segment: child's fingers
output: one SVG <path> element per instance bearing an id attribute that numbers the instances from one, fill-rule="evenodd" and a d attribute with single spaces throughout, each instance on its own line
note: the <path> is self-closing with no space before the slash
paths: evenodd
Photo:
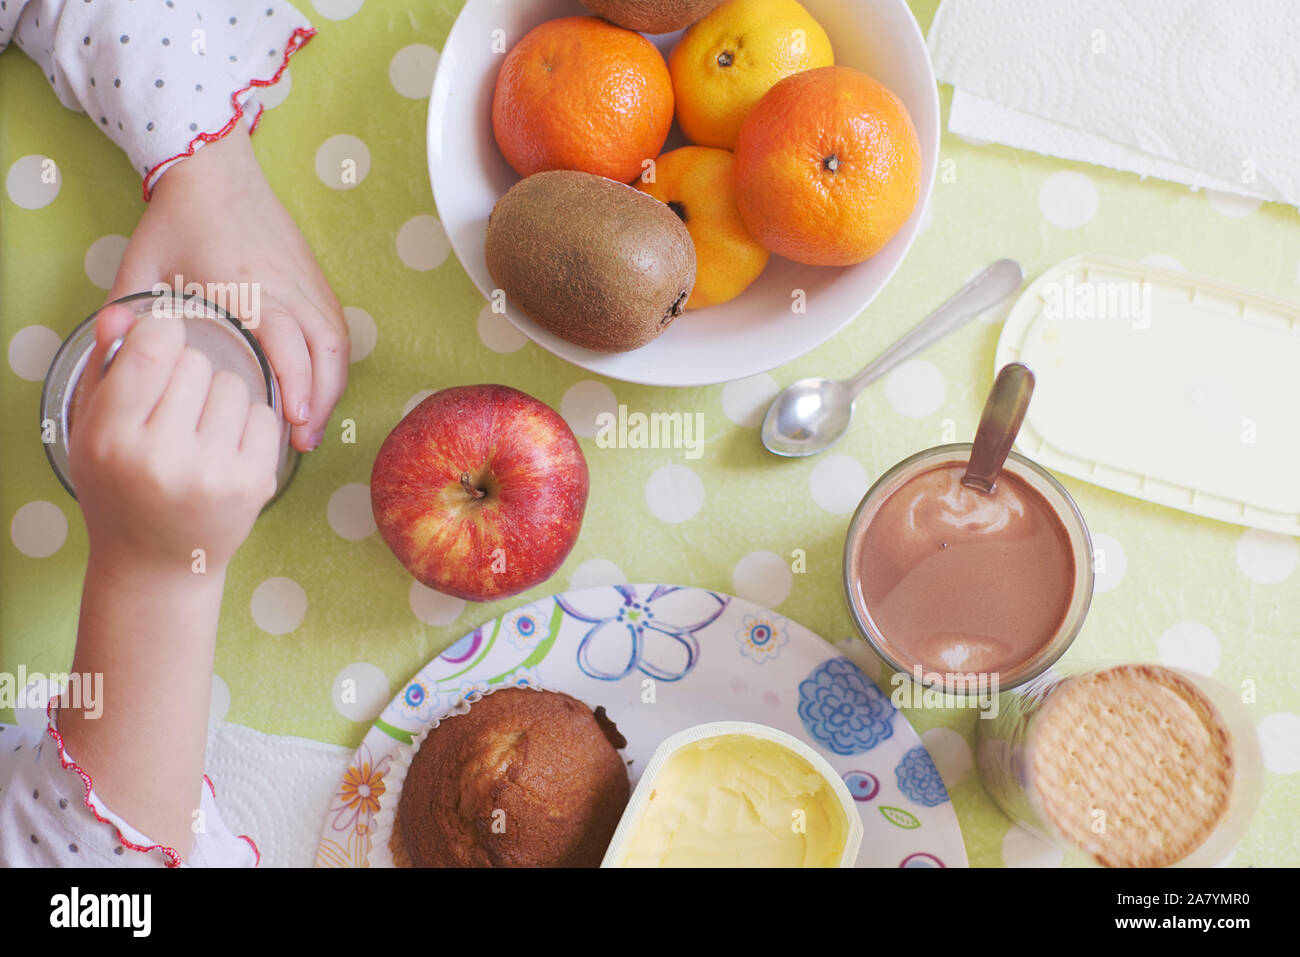
<path id="1" fill-rule="evenodd" d="M 260 402 L 251 402 L 240 443 L 238 457 L 241 467 L 249 470 L 250 478 L 266 475 L 266 498 L 270 498 L 276 488 L 276 476 L 283 425 L 270 406 Z"/>
<path id="2" fill-rule="evenodd" d="M 254 331 L 274 370 L 279 383 L 285 418 L 291 423 L 302 424 L 310 421 L 311 358 L 299 324 L 293 316 L 282 309 L 263 306 L 261 320 Z"/>
<path id="3" fill-rule="evenodd" d="M 106 300 L 111 302 L 124 297 L 153 289 L 156 283 L 164 279 L 154 248 L 149 248 L 154 244 L 149 230 L 137 228 L 129 240 Z"/>
<path id="4" fill-rule="evenodd" d="M 125 336 L 136 323 L 136 313 L 124 305 L 110 305 L 104 307 L 98 314 L 95 322 L 96 348 L 104 350 L 117 339 Z"/>
<path id="5" fill-rule="evenodd" d="M 83 401 L 87 400 L 102 379 L 104 360 L 114 343 L 124 338 L 136 321 L 134 313 L 125 307 L 118 305 L 110 305 L 101 310 L 95 321 L 95 344 L 83 370 L 79 387 L 83 392 Z"/>
<path id="6" fill-rule="evenodd" d="M 169 383 L 148 420 L 148 426 L 170 433 L 193 433 L 197 431 L 199 420 L 209 393 L 213 377 L 212 362 L 198 350 L 186 347 L 176 361 Z"/>
<path id="7" fill-rule="evenodd" d="M 223 369 L 213 375 L 205 404 L 201 413 L 198 425 L 198 432 L 205 442 L 211 442 L 218 448 L 235 450 L 239 448 L 247 420 L 250 401 L 249 388 L 243 377 Z"/>
<path id="8" fill-rule="evenodd" d="M 311 416 L 310 422 L 293 430 L 305 434 L 305 449 L 314 449 L 319 445 L 330 416 L 346 387 L 349 367 L 349 343 L 343 327 L 335 327 L 321 315 L 319 321 L 305 327 L 304 332 L 312 363 L 311 396 L 310 400 Z"/>
<path id="9" fill-rule="evenodd" d="M 167 387 L 178 359 L 185 347 L 185 330 L 181 318 L 149 316 L 134 324 L 114 359 L 110 372 L 98 382 L 95 399 L 88 409 L 87 419 L 101 419 L 105 422 L 127 422 L 142 423 L 149 418 Z M 104 352 L 98 343 L 87 372 L 98 378 Z M 113 328 L 110 323 L 104 335 Z"/>

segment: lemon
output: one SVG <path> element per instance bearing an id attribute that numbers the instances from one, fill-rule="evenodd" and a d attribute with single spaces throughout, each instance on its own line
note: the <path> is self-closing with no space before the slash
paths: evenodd
<path id="1" fill-rule="evenodd" d="M 689 140 L 698 145 L 733 150 L 742 123 L 764 94 L 781 79 L 811 69 L 833 65 L 834 57 L 829 36 L 797 0 L 729 0 L 689 28 L 671 54 L 669 65 L 676 101 L 678 123 Z"/>

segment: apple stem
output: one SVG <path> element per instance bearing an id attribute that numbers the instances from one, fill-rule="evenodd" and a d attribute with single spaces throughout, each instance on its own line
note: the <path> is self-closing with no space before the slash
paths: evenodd
<path id="1" fill-rule="evenodd" d="M 486 492 L 474 486 L 468 473 L 464 471 L 460 477 L 460 482 L 467 492 L 475 499 L 481 499 L 486 496 Z"/>

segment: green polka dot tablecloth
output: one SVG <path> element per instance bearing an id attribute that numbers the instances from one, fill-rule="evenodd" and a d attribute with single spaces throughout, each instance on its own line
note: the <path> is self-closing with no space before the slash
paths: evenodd
<path id="1" fill-rule="evenodd" d="M 757 428 L 762 409 L 779 388 L 803 375 L 850 375 L 993 259 L 1013 256 L 1031 276 L 1082 251 L 1156 262 L 1292 299 L 1300 298 L 1300 225 L 1294 208 L 1221 198 L 1181 186 L 944 136 L 940 176 L 921 234 L 891 284 L 849 329 L 794 364 L 726 386 L 671 391 L 600 380 L 540 349 L 491 312 L 450 251 L 433 202 L 424 160 L 427 95 L 440 50 L 461 4 L 456 1 L 333 3 L 298 1 L 320 33 L 291 63 L 291 80 L 262 98 L 269 108 L 253 141 L 268 178 L 311 242 L 346 311 L 352 337 L 351 380 L 320 450 L 306 457 L 287 495 L 262 517 L 230 570 L 216 661 L 214 715 L 261 730 L 356 746 L 374 715 L 405 680 L 455 639 L 519 603 L 572 587 L 617 581 L 682 583 L 747 596 L 837 642 L 854 635 L 840 588 L 840 555 L 848 517 L 873 477 L 913 451 L 973 433 L 991 378 L 1003 309 L 992 311 L 869 389 L 859 400 L 854 428 L 832 452 L 806 460 L 778 460 L 760 448 Z M 6 355 L 0 366 L 0 516 L 0 671 L 61 671 L 71 664 L 86 546 L 81 514 L 47 467 L 37 429 L 41 379 L 60 340 L 101 302 L 142 206 L 138 179 L 125 158 L 86 118 L 60 107 L 34 63 L 14 51 L 0 57 L 0 160 L 8 190 L 0 200 L 0 327 Z M 1261 807 L 1232 865 L 1300 865 L 1300 551 L 1295 540 L 1187 515 L 1065 478 L 1108 559 L 1085 627 L 1065 660 L 1158 660 L 1210 673 L 1229 686 L 1255 683 L 1249 711 L 1258 727 L 1268 770 Z M 374 531 L 367 486 L 373 455 L 403 413 L 431 390 L 480 381 L 519 386 L 562 412 L 584 444 L 593 487 L 582 536 L 552 581 L 495 606 L 466 604 L 415 585 Z M 947 782 L 973 865 L 1058 864 L 1063 857 L 1012 828 L 983 791 L 972 765 L 973 710 L 908 710 Z M 703 456 L 688 460 L 682 450 L 603 449 L 594 442 L 596 414 L 622 403 L 637 411 L 703 413 Z M 336 154 L 369 156 L 350 189 L 321 180 Z M 59 163 L 62 185 L 46 188 L 24 170 L 47 156 Z M 336 705 L 335 687 L 353 677 L 366 706 Z M 913 0 L 921 28 L 928 28 L 938 0 Z M 356 443 L 342 442 L 342 420 L 355 422 Z M 807 555 L 803 570 L 790 568 L 796 549 Z"/>

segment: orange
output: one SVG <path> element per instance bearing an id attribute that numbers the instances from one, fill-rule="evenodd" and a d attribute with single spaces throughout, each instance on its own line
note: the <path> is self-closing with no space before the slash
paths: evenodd
<path id="1" fill-rule="evenodd" d="M 920 194 L 921 160 L 919 141 L 906 107 L 890 90 L 864 74 L 850 68 L 835 66 L 793 75 L 774 86 L 744 122 L 736 148 L 735 169 L 738 208 L 748 229 L 769 251 L 804 264 L 842 266 L 863 262 L 877 252 L 897 233 L 912 214 Z"/>
<path id="2" fill-rule="evenodd" d="M 697 263 L 696 283 L 685 308 L 697 309 L 724 303 L 739 295 L 763 272 L 770 255 L 748 232 L 737 209 L 732 174 L 734 157 L 726 150 L 698 147 L 686 147 L 664 154 L 655 161 L 653 182 L 647 182 L 649 171 L 636 184 L 637 188 L 666 203 L 683 220 L 694 243 Z"/>
<path id="3" fill-rule="evenodd" d="M 545 22 L 528 33 L 506 56 L 497 79 L 493 103 L 493 126 L 496 140 L 508 163 L 522 176 L 555 169 L 579 170 L 627 183 L 642 174 L 644 162 L 659 155 L 671 127 L 675 110 L 671 79 L 661 53 L 643 36 L 594 17 L 569 17 Z"/>
<path id="4" fill-rule="evenodd" d="M 742 122 L 767 91 L 784 77 L 835 63 L 831 42 L 825 31 L 796 0 L 729 0 L 689 28 L 670 55 L 669 66 L 677 103 L 678 121 L 686 138 L 699 145 L 733 150 Z"/>

